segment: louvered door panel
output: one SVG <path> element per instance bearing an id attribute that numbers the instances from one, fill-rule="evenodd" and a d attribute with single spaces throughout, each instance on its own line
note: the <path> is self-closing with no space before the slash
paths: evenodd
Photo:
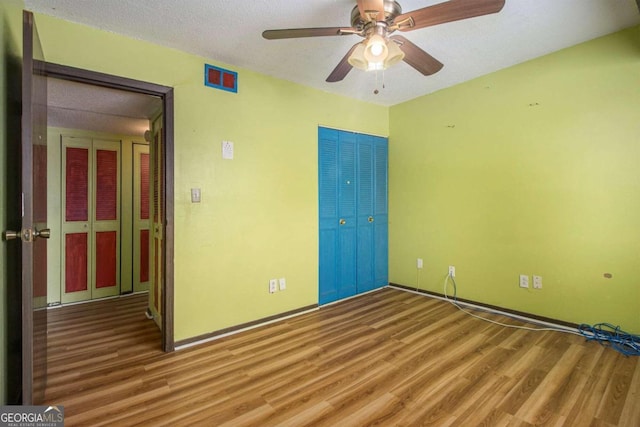
<path id="1" fill-rule="evenodd" d="M 357 279 L 356 268 L 357 250 L 357 230 L 356 226 L 357 222 L 356 175 L 356 160 L 357 154 L 355 134 L 344 132 L 338 132 L 339 149 L 338 164 L 338 207 L 338 223 L 339 247 L 337 263 L 339 267 L 338 284 L 338 298 L 341 299 L 355 295 L 357 291 L 356 283 Z"/>
<path id="2" fill-rule="evenodd" d="M 319 178 L 319 297 L 320 305 L 336 300 L 338 296 L 338 266 L 336 262 L 339 247 L 338 230 L 338 144 L 337 133 L 320 127 L 318 148 Z"/>
<path id="3" fill-rule="evenodd" d="M 98 298 L 118 295 L 120 291 L 120 141 L 114 141 L 94 139 L 92 145 L 94 170 L 93 179 L 93 201 L 92 230 L 93 234 L 92 255 L 92 298 Z"/>
<path id="4" fill-rule="evenodd" d="M 323 304 L 371 290 L 385 284 L 387 267 L 386 214 L 386 156 L 386 139 L 326 128 L 319 128 L 319 238 L 319 303 Z M 375 216 L 380 212 L 380 220 Z M 378 184 L 380 178 L 384 183 Z M 382 152 L 378 145 L 383 146 Z"/>
<path id="5" fill-rule="evenodd" d="M 62 212 L 64 213 L 62 227 L 62 248 L 61 252 L 62 260 L 62 285 L 61 302 L 68 303 L 91 299 L 91 257 L 90 208 L 91 194 L 90 177 L 92 172 L 91 151 L 91 139 L 85 138 L 62 137 L 61 145 L 62 153 Z"/>
<path id="6" fill-rule="evenodd" d="M 373 225 L 374 233 L 374 287 L 388 286 L 388 175 L 388 142 L 386 138 L 378 137 L 373 137 L 374 151 L 374 221 Z"/>
<path id="7" fill-rule="evenodd" d="M 357 164 L 358 168 L 357 199 L 357 208 L 358 212 L 357 221 L 357 287 L 358 293 L 369 291 L 374 288 L 374 182 L 375 176 L 373 172 L 374 164 L 374 148 L 371 137 L 367 135 L 358 135 L 357 144 L 358 155 Z"/>
<path id="8" fill-rule="evenodd" d="M 132 149 L 134 182 L 133 185 L 133 288 L 134 292 L 141 292 L 149 289 L 150 279 L 150 228 L 151 224 L 150 215 L 151 206 L 150 195 L 151 186 L 150 183 L 150 162 L 149 145 L 134 144 Z"/>
<path id="9" fill-rule="evenodd" d="M 68 293 L 88 291 L 88 233 L 65 233 L 65 256 L 66 260 L 64 270 L 65 276 L 64 287 L 64 291 Z"/>

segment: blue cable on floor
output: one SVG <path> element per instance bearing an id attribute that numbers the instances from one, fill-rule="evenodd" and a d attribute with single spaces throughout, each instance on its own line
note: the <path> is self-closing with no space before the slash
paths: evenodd
<path id="1" fill-rule="evenodd" d="M 607 323 L 599 323 L 592 326 L 587 324 L 581 324 L 578 328 L 579 332 L 589 341 L 595 340 L 600 344 L 606 347 L 610 347 L 626 356 L 640 356 L 640 336 L 627 333 L 621 330 L 619 326 L 617 327 Z"/>

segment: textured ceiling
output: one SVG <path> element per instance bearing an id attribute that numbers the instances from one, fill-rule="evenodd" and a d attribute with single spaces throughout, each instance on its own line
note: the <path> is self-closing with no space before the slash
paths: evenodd
<path id="1" fill-rule="evenodd" d="M 616 31 L 640 24 L 637 0 L 508 0 L 500 13 L 453 22 L 404 33 L 406 37 L 443 63 L 445 67 L 435 75 L 425 77 L 403 62 L 377 76 L 373 73 L 353 69 L 342 82 L 326 84 L 325 79 L 353 44 L 361 40 L 358 36 L 324 37 L 267 41 L 261 37 L 262 30 L 285 28 L 350 26 L 350 14 L 356 0 L 135 0 L 24 0 L 27 9 L 200 55 L 236 67 L 242 67 L 326 91 L 382 105 L 392 105 Z M 442 0 L 399 0 L 404 12 L 436 4 Z M 382 89 L 376 96 L 373 92 L 376 88 Z M 384 76 L 384 90 L 380 85 Z"/>
<path id="2" fill-rule="evenodd" d="M 142 94 L 78 83 L 61 79 L 49 78 L 47 82 L 48 103 L 47 116 L 48 126 L 90 130 L 123 135 L 142 136 L 149 127 L 149 119 L 161 112 L 162 104 L 160 98 Z"/>

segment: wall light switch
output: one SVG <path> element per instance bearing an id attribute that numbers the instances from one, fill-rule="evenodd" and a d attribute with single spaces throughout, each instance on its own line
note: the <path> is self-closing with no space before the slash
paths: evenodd
<path id="1" fill-rule="evenodd" d="M 194 203 L 200 203 L 201 199 L 201 189 L 199 188 L 192 188 L 191 191 L 191 202 Z"/>
<path id="2" fill-rule="evenodd" d="M 286 277 L 285 279 L 284 277 L 279 279 L 279 290 L 281 291 L 286 290 Z"/>
<path id="3" fill-rule="evenodd" d="M 233 142 L 229 141 L 222 141 L 222 158 L 232 160 L 234 157 L 234 146 Z"/>

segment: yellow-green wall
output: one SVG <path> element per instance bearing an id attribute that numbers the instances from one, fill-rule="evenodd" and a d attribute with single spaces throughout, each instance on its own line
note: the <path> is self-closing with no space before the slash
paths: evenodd
<path id="1" fill-rule="evenodd" d="M 174 87 L 175 103 L 175 308 L 175 338 L 180 340 L 317 303 L 318 283 L 317 251 L 318 241 L 317 198 L 317 126 L 322 125 L 388 136 L 388 108 L 344 98 L 233 67 L 239 74 L 239 93 L 233 94 L 203 86 L 203 64 L 215 61 L 38 14 L 36 19 L 47 61 L 108 73 Z M 287 277 L 287 290 L 272 295 L 268 293 L 269 278 Z M 221 160 L 221 143 L 224 139 L 235 142 L 235 160 Z M 202 203 L 190 204 L 190 190 L 194 186 L 202 189 Z"/>
<path id="2" fill-rule="evenodd" d="M 459 297 L 571 322 L 582 323 L 609 322 L 636 333 L 640 330 L 640 26 L 586 43 L 390 108 L 390 281 L 441 293 L 449 265 L 455 265 Z M 519 274 L 543 276 L 543 290 L 528 290 L 517 287 Z M 416 258 L 424 258 L 424 269 L 417 274 Z"/>
<path id="3" fill-rule="evenodd" d="M 0 4 L 0 184 L 0 232 L 19 225 L 7 218 L 16 214 L 8 211 L 8 203 L 5 190 L 8 184 L 9 162 L 15 162 L 16 159 L 7 153 L 8 146 L 19 141 L 19 107 L 14 97 L 16 90 L 15 85 L 20 85 L 18 67 L 21 62 L 22 50 L 22 32 L 21 28 L 23 1 L 3 0 Z M 7 247 L 11 242 L 0 242 L 0 404 L 15 403 L 15 390 L 7 390 L 11 386 L 15 387 L 16 376 L 15 367 L 10 367 L 9 363 L 15 363 L 15 354 L 20 348 L 20 343 L 15 341 L 9 331 L 9 315 L 15 313 L 15 308 L 20 306 L 20 301 L 10 300 L 13 292 L 9 289 L 20 285 L 10 273 L 15 270 L 8 265 L 8 254 Z"/>
<path id="4" fill-rule="evenodd" d="M 640 66 L 639 27 L 609 36 L 390 108 L 377 106 L 337 96 L 233 67 L 240 74 L 238 95 L 203 87 L 203 63 L 218 65 L 215 61 L 37 14 L 36 18 L 47 61 L 172 86 L 175 91 L 175 334 L 179 340 L 317 303 L 317 125 L 390 136 L 390 281 L 439 292 L 449 264 L 457 265 L 458 296 L 530 313 L 576 322 L 607 321 L 640 333 L 639 249 L 640 181 L 637 165 L 640 152 Z M 18 54 L 20 43 L 20 9 L 1 3 L 3 18 L 3 53 Z M 517 280 L 520 273 L 543 276 L 544 288 L 538 291 L 518 289 Z M 287 277 L 287 291 L 268 294 L 268 279 Z M 221 159 L 221 140 L 235 142 L 235 160 Z M 202 203 L 191 204 L 189 198 L 191 187 L 202 188 Z M 419 275 L 415 267 L 418 256 L 426 261 Z M 1 299 L 8 283 L 0 277 Z M 1 148 L 8 142 L 2 133 Z M 6 322 L 0 332 L 6 335 Z"/>

